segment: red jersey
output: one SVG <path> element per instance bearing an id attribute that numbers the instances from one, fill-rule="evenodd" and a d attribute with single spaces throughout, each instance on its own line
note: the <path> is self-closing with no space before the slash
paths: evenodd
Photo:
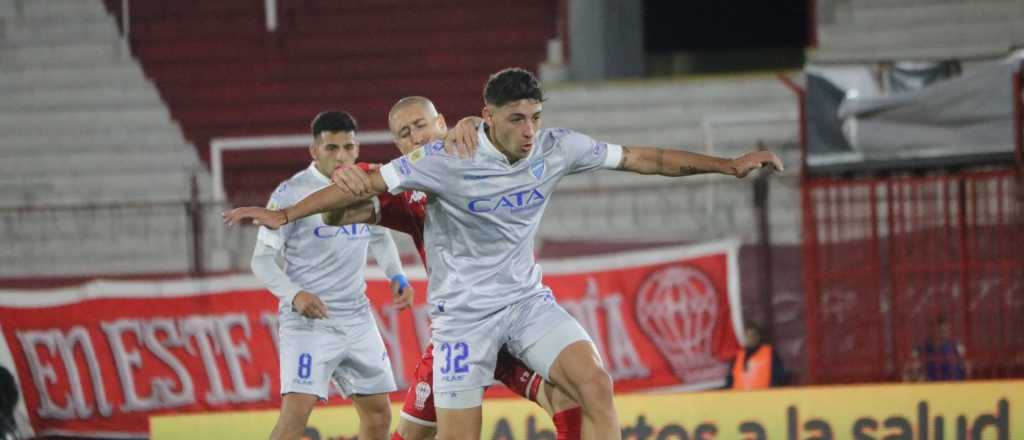
<path id="1" fill-rule="evenodd" d="M 412 238 L 423 263 L 427 266 L 423 236 L 427 198 L 425 193 L 418 191 L 407 191 L 397 195 L 386 192 L 378 195 L 380 209 L 377 221 L 378 225 L 409 234 Z M 364 163 L 356 164 L 366 172 L 370 172 L 370 164 Z"/>

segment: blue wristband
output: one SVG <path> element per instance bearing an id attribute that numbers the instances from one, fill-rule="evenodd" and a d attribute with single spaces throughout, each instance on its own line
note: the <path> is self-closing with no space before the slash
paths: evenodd
<path id="1" fill-rule="evenodd" d="M 397 282 L 402 290 L 411 287 L 405 275 L 399 274 L 391 277 L 390 279 L 392 283 Z"/>

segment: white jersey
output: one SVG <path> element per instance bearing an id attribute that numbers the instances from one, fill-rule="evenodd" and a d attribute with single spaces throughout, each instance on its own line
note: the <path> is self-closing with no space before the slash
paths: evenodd
<path id="1" fill-rule="evenodd" d="M 534 240 L 544 211 L 558 182 L 566 175 L 617 166 L 623 153 L 620 146 L 598 142 L 583 134 L 565 129 L 546 129 L 538 132 L 529 156 L 512 164 L 491 144 L 481 126 L 478 151 L 471 160 L 461 160 L 445 153 L 441 142 L 426 145 L 382 167 L 381 172 L 390 192 L 396 194 L 406 190 L 419 190 L 433 194 L 428 203 L 425 227 L 425 247 L 431 267 L 428 299 L 434 326 L 482 319 L 509 305 L 530 297 L 551 292 L 542 282 L 542 272 L 534 257 Z"/>
<path id="2" fill-rule="evenodd" d="M 369 305 L 365 292 L 366 288 L 364 271 L 367 259 L 367 250 L 371 238 L 387 234 L 385 229 L 365 224 L 355 224 L 336 227 L 325 225 L 319 215 L 313 215 L 287 224 L 276 230 L 260 227 L 258 235 L 258 241 L 279 251 L 284 261 L 284 271 L 288 279 L 302 289 L 318 296 L 327 305 L 328 324 L 355 316 Z M 277 209 L 293 205 L 310 194 L 332 183 L 312 165 L 281 183 L 273 193 L 268 204 L 268 209 Z M 279 307 L 282 320 L 301 319 L 301 315 L 292 310 L 291 304 L 282 300 Z"/>

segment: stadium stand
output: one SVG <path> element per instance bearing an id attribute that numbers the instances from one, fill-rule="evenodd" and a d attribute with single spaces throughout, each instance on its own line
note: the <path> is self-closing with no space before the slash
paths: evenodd
<path id="1" fill-rule="evenodd" d="M 1013 47 L 1024 44 L 1024 3 L 1012 0 L 972 0 L 968 1 L 934 0 L 837 0 L 819 2 L 818 27 L 818 48 L 808 53 L 813 62 L 845 63 L 858 62 L 995 58 L 1004 55 Z"/>
<path id="2" fill-rule="evenodd" d="M 112 218 L 114 211 L 92 210 L 92 218 L 80 217 L 75 209 L 58 212 L 46 207 L 91 204 L 180 203 L 190 197 L 192 176 L 205 174 L 193 147 L 186 142 L 151 82 L 145 77 L 138 63 L 124 52 L 114 20 L 99 2 L 50 1 L 42 2 L 3 2 L 7 16 L 0 39 L 0 88 L 5 98 L 0 104 L 0 188 L 0 202 L 4 207 L 5 224 L 2 275 L 6 276 L 91 274 L 114 271 L 137 272 L 181 271 L 188 264 L 188 251 L 180 238 L 185 226 L 185 216 L 158 215 L 121 219 L 119 227 L 101 226 L 95 217 Z M 80 243 L 69 250 L 67 239 Z M 166 208 L 145 208 L 166 213 Z M 204 185 L 208 178 L 198 178 Z"/>
<path id="3" fill-rule="evenodd" d="M 40 435 L 76 433 L 61 417 L 88 421 L 85 431 L 124 438 L 143 437 L 154 407 L 171 418 L 196 412 L 271 408 L 279 397 L 270 368 L 277 345 L 272 301 L 248 273 L 256 227 L 224 228 L 218 215 L 226 206 L 263 205 L 272 187 L 309 163 L 306 147 L 228 151 L 222 158 L 227 201 L 216 200 L 210 170 L 211 139 L 277 135 L 307 136 L 310 117 L 326 108 L 346 109 L 358 118 L 363 132 L 385 130 L 388 108 L 403 95 L 427 95 L 446 115 L 448 124 L 481 111 L 480 87 L 490 73 L 511 65 L 571 77 L 567 12 L 571 3 L 610 12 L 616 2 L 551 0 L 467 0 L 0 0 L 0 243 L 0 366 L 16 365 L 25 407 Z M 995 145 L 996 154 L 960 160 L 955 153 L 978 153 L 977 137 L 948 135 L 956 145 L 892 148 L 894 155 L 857 164 L 869 139 L 922 138 L 903 126 L 865 129 L 876 115 L 841 117 L 837 107 L 861 97 L 926 96 L 926 87 L 965 78 L 1024 46 L 1024 1 L 1020 0 L 810 0 L 814 33 L 803 71 L 558 83 L 545 80 L 544 125 L 571 128 L 608 142 L 670 147 L 732 157 L 762 146 L 780 154 L 787 171 L 740 180 L 713 175 L 676 179 L 604 171 L 567 177 L 555 193 L 540 229 L 539 257 L 570 273 L 566 260 L 623 251 L 598 272 L 578 273 L 559 299 L 592 329 L 622 383 L 672 357 L 642 339 L 672 338 L 623 322 L 655 322 L 687 344 L 711 344 L 710 330 L 694 331 L 710 303 L 692 300 L 714 289 L 683 277 L 670 283 L 650 283 L 657 271 L 629 274 L 638 285 L 626 288 L 612 275 L 622 259 L 716 241 L 735 247 L 739 314 L 729 317 L 730 326 L 761 320 L 795 385 L 859 383 L 857 388 L 833 388 L 827 399 L 841 405 L 829 410 L 818 397 L 776 405 L 730 392 L 683 395 L 640 396 L 644 412 L 666 399 L 664 407 L 711 408 L 700 420 L 763 419 L 811 435 L 810 423 L 856 411 L 861 421 L 879 414 L 920 413 L 926 438 L 929 412 L 962 430 L 995 430 L 1024 393 L 995 390 L 990 399 L 976 389 L 1021 386 L 1024 367 L 1024 191 L 1024 99 L 1021 72 L 1013 73 L 1013 101 L 993 99 L 1001 104 L 956 106 L 949 101 L 915 107 L 956 117 L 930 133 L 938 136 L 986 118 L 1014 127 L 989 131 L 1015 139 Z M 389 352 L 418 351 L 429 339 L 428 304 L 408 313 L 389 308 L 386 280 L 371 280 Z M 905 386 L 876 384 L 908 379 L 907 371 L 927 369 L 923 347 L 934 342 L 964 350 L 945 363 L 969 365 L 970 384 Z M 167 380 L 159 349 L 181 357 L 197 387 Z M 835 81 L 833 108 L 813 107 L 813 74 Z M 658 392 L 691 390 L 691 380 L 665 366 Z M 398 154 L 390 145 L 363 146 L 362 160 L 382 163 Z M 951 394 L 968 396 L 975 414 L 958 416 L 943 406 Z M 808 134 L 808 113 L 831 124 L 831 139 Z M 814 163 L 815 143 L 834 142 L 836 160 Z M 843 400 L 879 386 L 914 401 L 875 396 Z M 132 389 L 155 406 L 133 408 L 117 396 Z M 687 436 L 681 425 L 665 425 L 655 436 Z M 989 83 L 977 81 L 955 90 L 968 96 Z M 62 309 L 61 301 L 75 295 L 86 307 Z M 646 310 L 637 305 L 644 292 L 659 300 Z M 194 402 L 174 401 L 177 392 L 199 396 Z M 58 402 L 43 415 L 47 390 Z M 224 417 L 231 429 L 256 428 Z M 275 19 L 267 15 L 266 4 L 277 4 Z M 88 359 L 92 339 L 100 361 Z M 411 250 L 411 242 L 398 236 L 400 249 Z M 240 294 L 245 300 L 210 300 Z"/>
<path id="4" fill-rule="evenodd" d="M 734 156 L 750 150 L 761 141 L 782 152 L 784 160 L 796 163 L 798 132 L 796 101 L 773 75 L 741 75 L 688 80 L 668 80 L 659 82 L 588 84 L 551 88 L 545 108 L 548 126 L 570 127 L 609 142 L 674 147 L 705 153 L 710 146 L 714 155 Z M 573 176 L 562 183 L 561 190 L 571 192 L 550 208 L 543 231 L 545 236 L 554 239 L 637 239 L 638 235 L 650 240 L 678 240 L 687 237 L 720 237 L 746 230 L 748 243 L 754 240 L 752 192 L 748 183 L 715 177 L 679 181 L 655 176 L 639 176 L 626 173 L 605 172 L 598 175 Z M 774 192 L 778 230 L 774 231 L 781 242 L 796 243 L 798 238 L 796 179 L 783 179 L 779 183 L 789 187 Z"/>

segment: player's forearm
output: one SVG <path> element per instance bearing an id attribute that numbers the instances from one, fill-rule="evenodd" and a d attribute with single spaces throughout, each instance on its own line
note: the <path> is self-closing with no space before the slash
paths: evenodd
<path id="1" fill-rule="evenodd" d="M 707 173 L 735 174 L 731 165 L 732 160 L 679 150 L 666 149 L 650 147 L 623 146 L 623 157 L 619 169 L 644 174 L 652 174 L 675 177 Z"/>
<path id="2" fill-rule="evenodd" d="M 348 207 L 343 209 L 337 209 L 331 210 L 322 214 L 322 219 L 324 224 L 332 226 L 340 226 L 361 223 L 376 223 L 376 210 L 373 203 L 369 201 L 365 201 Z"/>
<path id="3" fill-rule="evenodd" d="M 334 185 L 330 185 L 309 195 L 295 204 L 282 210 L 287 217 L 287 222 L 293 222 L 299 219 L 313 215 L 328 212 L 333 210 L 344 209 L 358 202 L 366 199 L 366 197 L 359 197 L 346 190 Z"/>
<path id="4" fill-rule="evenodd" d="M 383 269 L 388 278 L 392 279 L 396 276 L 400 275 L 404 276 L 404 273 L 399 253 L 391 235 L 387 230 L 379 227 L 374 227 L 371 237 L 369 245 L 371 253 L 379 266 Z"/>
<path id="5" fill-rule="evenodd" d="M 251 266 L 252 271 L 257 278 L 262 281 L 269 291 L 280 299 L 290 304 L 297 293 L 301 291 L 300 287 L 292 282 L 278 265 L 275 259 L 275 251 L 268 246 L 262 243 L 258 243 L 251 260 Z"/>
<path id="6" fill-rule="evenodd" d="M 337 209 L 326 212 L 322 214 L 322 220 L 325 225 L 334 226 L 340 226 L 346 224 L 343 223 L 347 210 L 343 209 Z"/>

